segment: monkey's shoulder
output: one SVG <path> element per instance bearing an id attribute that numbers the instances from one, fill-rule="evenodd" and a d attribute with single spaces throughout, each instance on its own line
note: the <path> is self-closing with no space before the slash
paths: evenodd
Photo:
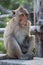
<path id="1" fill-rule="evenodd" d="M 11 25 L 15 23 L 16 23 L 16 18 L 14 16 L 8 23 L 7 25 Z"/>
<path id="2" fill-rule="evenodd" d="M 8 24 L 15 22 L 15 18 L 16 19 L 14 16 L 13 18 L 11 18 Z"/>

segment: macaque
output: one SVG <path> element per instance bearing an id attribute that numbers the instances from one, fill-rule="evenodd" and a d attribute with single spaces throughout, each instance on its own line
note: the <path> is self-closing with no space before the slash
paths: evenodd
<path id="1" fill-rule="evenodd" d="M 36 56 L 39 57 L 43 57 L 43 25 L 41 25 L 39 29 L 38 31 L 37 29 L 35 36 L 36 34 Z"/>
<path id="2" fill-rule="evenodd" d="M 20 7 L 16 10 L 13 10 L 13 12 L 15 16 L 16 17 L 14 17 L 11 19 L 6 27 L 5 31 L 4 32 L 4 44 L 7 51 L 7 54 L 9 58 L 11 58 L 16 59 L 14 58 L 19 59 L 33 59 L 33 51 L 32 53 L 34 46 L 34 36 L 30 35 L 30 30 L 31 22 L 28 20 L 29 14 L 27 10 L 27 9 L 24 8 L 24 7 Z"/>

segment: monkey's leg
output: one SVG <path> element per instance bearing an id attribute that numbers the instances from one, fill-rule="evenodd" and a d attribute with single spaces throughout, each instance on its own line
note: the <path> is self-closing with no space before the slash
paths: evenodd
<path id="1" fill-rule="evenodd" d="M 7 55 L 12 58 L 20 58 L 22 54 L 22 53 L 21 49 L 19 45 L 15 39 L 14 37 L 10 37 L 8 40 L 8 44 L 7 51 Z"/>
<path id="2" fill-rule="evenodd" d="M 15 39 L 14 37 L 9 37 L 7 40 L 7 48 L 6 46 L 7 53 L 7 57 L 4 58 L 11 59 L 16 59 L 14 58 L 18 59 L 16 58 L 21 59 L 28 59 L 28 55 L 23 54 L 21 49 L 19 45 Z"/>
<path id="3" fill-rule="evenodd" d="M 28 55 L 23 54 L 21 49 L 19 45 L 15 39 L 16 38 L 12 38 L 12 40 L 11 38 L 8 44 L 8 48 L 7 53 L 9 57 L 13 58 L 24 59 L 28 59 Z"/>

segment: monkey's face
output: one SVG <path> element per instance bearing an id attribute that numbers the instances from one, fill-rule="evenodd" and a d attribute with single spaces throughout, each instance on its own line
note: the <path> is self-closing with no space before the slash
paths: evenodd
<path id="1" fill-rule="evenodd" d="M 19 15 L 19 22 L 22 27 L 26 27 L 27 25 L 27 15 L 26 14 L 23 14 Z"/>

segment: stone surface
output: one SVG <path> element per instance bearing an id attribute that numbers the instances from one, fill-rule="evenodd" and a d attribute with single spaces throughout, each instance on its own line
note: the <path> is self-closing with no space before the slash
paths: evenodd
<path id="1" fill-rule="evenodd" d="M 43 65 L 43 58 L 40 58 L 36 57 L 32 60 L 0 60 L 0 65 Z"/>
<path id="2" fill-rule="evenodd" d="M 0 60 L 0 65 L 43 65 L 43 58 L 36 57 L 35 56 L 33 60 L 16 60 L 18 59 L 14 60 L 16 59 L 12 60 Z M 0 54 L 0 57 L 5 55 L 7 54 Z"/>

